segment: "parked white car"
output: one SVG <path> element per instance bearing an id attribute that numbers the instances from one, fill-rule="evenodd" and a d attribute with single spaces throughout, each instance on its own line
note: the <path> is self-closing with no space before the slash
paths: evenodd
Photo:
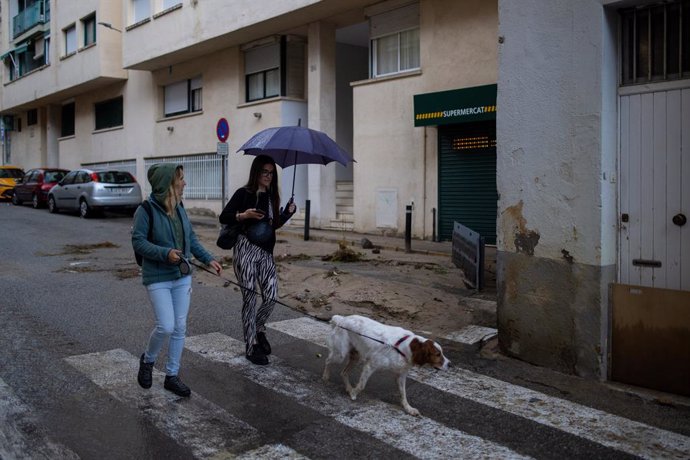
<path id="1" fill-rule="evenodd" d="M 142 201 L 141 188 L 132 174 L 126 171 L 110 169 L 104 170 L 77 169 L 69 172 L 64 178 L 49 191 L 48 200 L 48 210 L 52 213 L 65 210 L 70 211 L 78 211 L 81 217 L 86 218 L 101 210 L 122 210 L 133 213 Z"/>

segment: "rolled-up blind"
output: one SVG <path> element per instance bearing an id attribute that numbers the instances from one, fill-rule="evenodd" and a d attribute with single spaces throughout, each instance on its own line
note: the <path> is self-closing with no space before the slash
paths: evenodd
<path id="1" fill-rule="evenodd" d="M 419 26 L 419 3 L 414 3 L 405 6 L 372 16 L 370 18 L 370 38 L 376 38 Z"/>

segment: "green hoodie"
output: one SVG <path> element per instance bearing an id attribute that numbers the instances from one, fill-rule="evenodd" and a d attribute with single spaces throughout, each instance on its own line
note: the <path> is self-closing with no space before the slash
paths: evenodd
<path id="1" fill-rule="evenodd" d="M 158 202 L 162 204 L 166 203 L 166 198 L 169 192 L 170 186 L 174 179 L 176 169 L 181 165 L 173 163 L 158 163 L 151 166 L 148 171 L 148 180 L 152 188 L 152 193 Z"/>
<path id="2" fill-rule="evenodd" d="M 152 195 L 155 200 L 149 199 L 151 206 L 151 215 L 141 205 L 135 212 L 132 231 L 132 243 L 134 251 L 143 256 L 142 271 L 142 281 L 144 285 L 161 282 L 176 280 L 182 276 L 177 265 L 171 264 L 168 260 L 169 251 L 176 248 L 175 233 L 172 222 L 162 205 L 168 192 L 178 165 L 173 163 L 151 165 L 148 172 L 148 179 L 152 187 Z M 182 225 L 184 242 L 182 246 L 186 258 L 193 256 L 205 264 L 209 264 L 213 259 L 213 255 L 202 246 L 193 230 L 192 225 L 183 206 L 176 206 L 176 213 Z M 150 226 L 152 229 L 150 241 L 148 237 Z"/>

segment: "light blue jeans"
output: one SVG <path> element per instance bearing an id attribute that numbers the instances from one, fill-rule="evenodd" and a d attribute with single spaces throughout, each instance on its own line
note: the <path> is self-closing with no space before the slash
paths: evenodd
<path id="1" fill-rule="evenodd" d="M 186 323 L 190 305 L 192 276 L 184 276 L 178 280 L 155 283 L 146 286 L 156 319 L 156 324 L 150 336 L 147 348 L 144 357 L 145 362 L 154 363 L 165 341 L 169 336 L 168 351 L 168 358 L 166 366 L 166 375 L 173 376 L 177 375 L 179 370 L 181 357 L 184 345 L 186 330 Z"/>

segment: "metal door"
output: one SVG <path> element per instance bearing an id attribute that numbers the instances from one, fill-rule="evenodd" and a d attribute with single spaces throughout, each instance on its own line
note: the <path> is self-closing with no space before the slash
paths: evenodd
<path id="1" fill-rule="evenodd" d="M 620 150 L 619 281 L 625 284 L 690 291 L 690 223 L 686 223 L 690 216 L 690 88 L 620 96 Z"/>
<path id="2" fill-rule="evenodd" d="M 496 184 L 496 122 L 490 121 L 443 126 L 439 127 L 439 239 L 444 240 L 452 239 L 454 223 L 458 222 L 484 237 L 487 244 L 496 244 L 497 191 Z"/>

